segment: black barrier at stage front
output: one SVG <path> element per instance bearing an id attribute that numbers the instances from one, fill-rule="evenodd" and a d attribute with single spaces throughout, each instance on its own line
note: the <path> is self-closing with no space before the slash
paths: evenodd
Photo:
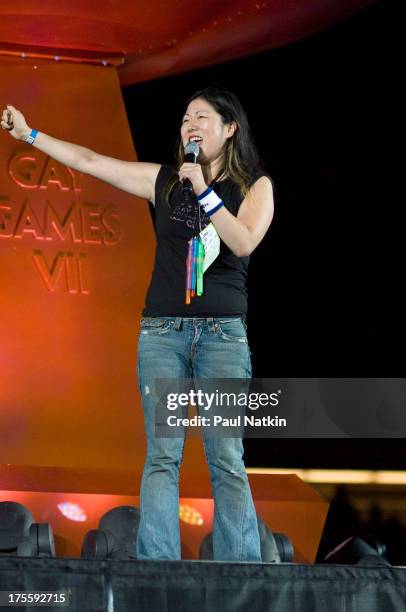
<path id="1" fill-rule="evenodd" d="M 70 591 L 70 607 L 47 607 L 46 611 L 94 612 L 218 612 L 343 612 L 406 612 L 406 568 L 392 567 L 363 567 L 344 565 L 267 564 L 188 561 L 92 561 L 76 559 L 31 559 L 12 557 L 0 558 L 0 591 Z M 32 612 L 39 608 L 27 606 L 21 609 Z"/>

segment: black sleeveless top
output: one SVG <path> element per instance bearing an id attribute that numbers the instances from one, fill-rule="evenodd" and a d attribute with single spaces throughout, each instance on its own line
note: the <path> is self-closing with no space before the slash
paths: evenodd
<path id="1" fill-rule="evenodd" d="M 186 263 L 189 239 L 195 234 L 199 227 L 199 203 L 193 194 L 186 203 L 178 184 L 172 192 L 169 207 L 164 197 L 164 187 L 176 170 L 170 166 L 163 165 L 158 172 L 155 187 L 155 229 L 157 241 L 154 267 L 143 313 L 143 317 L 176 316 L 198 316 L 207 317 L 240 316 L 245 317 L 247 312 L 247 294 L 246 285 L 249 257 L 236 257 L 220 238 L 220 253 L 203 275 L 203 295 L 192 298 L 189 305 L 185 304 L 186 286 Z M 229 211 L 236 217 L 243 198 L 239 186 L 230 179 L 226 179 L 213 184 L 213 188 Z M 211 221 L 200 206 L 200 226 L 203 230 Z M 250 186 L 261 176 L 270 176 L 259 168 L 250 181 Z"/>

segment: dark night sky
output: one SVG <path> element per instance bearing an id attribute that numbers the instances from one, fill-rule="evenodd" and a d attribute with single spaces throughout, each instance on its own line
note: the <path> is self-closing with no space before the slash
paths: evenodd
<path id="1" fill-rule="evenodd" d="M 387 0 L 370 7 L 327 30 L 295 44 L 239 60 L 189 73 L 123 88 L 123 94 L 139 160 L 171 164 L 173 148 L 185 100 L 196 90 L 216 81 L 235 91 L 245 107 L 264 165 L 275 181 L 275 217 L 267 236 L 251 257 L 249 279 L 249 302 L 248 325 L 254 377 L 390 377 L 403 376 L 405 340 L 403 282 L 405 212 L 393 189 L 393 165 L 390 160 L 397 131 L 396 89 L 400 74 L 397 24 L 400 19 L 400 3 Z M 295 440 L 246 440 L 246 465 L 406 468 L 403 440 Z"/>

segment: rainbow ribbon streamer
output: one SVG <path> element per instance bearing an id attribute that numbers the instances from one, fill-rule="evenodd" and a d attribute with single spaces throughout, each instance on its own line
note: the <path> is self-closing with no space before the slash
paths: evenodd
<path id="1" fill-rule="evenodd" d="M 188 251 L 186 263 L 186 304 L 190 304 L 192 298 L 203 294 L 203 272 L 204 250 L 204 244 L 199 238 L 195 237 L 188 241 Z"/>
<path id="2" fill-rule="evenodd" d="M 197 267 L 197 295 L 199 296 L 203 294 L 203 270 L 204 258 L 205 252 L 203 240 L 199 240 L 198 243 Z"/>

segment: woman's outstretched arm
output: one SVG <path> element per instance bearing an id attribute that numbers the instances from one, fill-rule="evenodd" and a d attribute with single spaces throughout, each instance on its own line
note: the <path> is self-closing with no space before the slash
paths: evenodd
<path id="1" fill-rule="evenodd" d="M 140 162 L 131 162 L 120 160 L 99 154 L 88 148 L 52 137 L 39 131 L 32 145 L 59 162 L 75 170 L 88 174 L 141 198 L 154 201 L 155 180 L 160 168 L 159 164 Z M 13 106 L 7 105 L 2 114 L 1 127 L 9 132 L 11 136 L 18 140 L 26 142 L 31 132 L 23 114 Z"/>

